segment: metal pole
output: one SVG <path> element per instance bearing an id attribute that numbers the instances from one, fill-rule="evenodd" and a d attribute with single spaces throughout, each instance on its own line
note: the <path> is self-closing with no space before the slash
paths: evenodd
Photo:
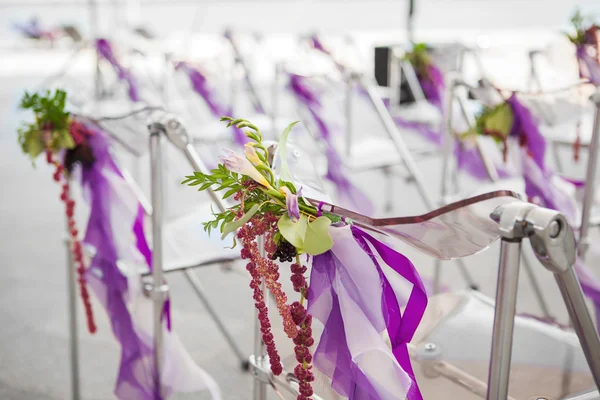
<path id="1" fill-rule="evenodd" d="M 262 113 L 266 112 L 259 97 L 252 80 L 250 75 L 250 71 L 246 64 L 242 54 L 237 45 L 234 39 L 231 35 L 226 35 L 226 37 L 230 43 L 234 52 L 236 59 L 236 63 L 240 65 L 244 72 L 244 79 L 247 85 L 250 92 L 250 97 L 256 112 Z"/>
<path id="2" fill-rule="evenodd" d="M 409 6 L 407 22 L 407 38 L 410 43 L 414 43 L 414 24 L 415 4 L 415 0 L 409 0 Z"/>
<path id="3" fill-rule="evenodd" d="M 407 61 L 401 61 L 401 68 L 403 72 L 409 86 L 414 96 L 416 102 L 421 101 L 425 101 L 426 99 L 425 95 L 417 77 L 416 73 L 411 63 Z"/>
<path id="4" fill-rule="evenodd" d="M 347 79 L 345 108 L 346 130 L 346 153 L 348 158 L 352 158 L 352 128 L 353 96 L 354 77 L 351 73 Z"/>
<path id="5" fill-rule="evenodd" d="M 152 270 L 153 283 L 152 288 L 152 296 L 154 303 L 154 362 L 157 391 L 162 397 L 162 389 L 161 378 L 163 355 L 163 330 L 162 321 L 164 302 L 166 295 L 166 285 L 163 285 L 163 251 L 162 246 L 163 242 L 162 238 L 163 208 L 163 190 L 161 146 L 161 130 L 157 127 L 151 124 L 150 131 L 150 151 L 151 173 L 151 197 L 153 213 L 152 214 L 152 241 L 153 245 Z"/>
<path id="6" fill-rule="evenodd" d="M 79 351 L 77 325 L 77 296 L 75 284 L 75 268 L 72 253 L 72 247 L 73 243 L 70 237 L 65 237 L 65 245 L 67 252 L 67 284 L 68 302 L 69 324 L 68 322 L 69 338 L 70 366 L 71 380 L 71 400 L 79 400 L 81 397 L 80 388 L 79 365 Z"/>
<path id="7" fill-rule="evenodd" d="M 588 163 L 586 171 L 585 188 L 583 204 L 582 217 L 580 231 L 578 246 L 578 253 L 583 259 L 589 245 L 588 240 L 589 221 L 593 202 L 595 197 L 595 186 L 596 170 L 598 162 L 598 154 L 600 138 L 600 92 L 596 92 L 591 98 L 596 104 L 593 128 L 592 136 L 590 146 L 588 150 Z"/>
<path id="8" fill-rule="evenodd" d="M 401 83 L 402 69 L 400 63 L 402 58 L 397 54 L 398 50 L 394 47 L 390 47 L 389 73 L 389 77 L 388 81 L 389 89 L 389 95 L 390 109 L 392 110 L 400 105 L 401 93 Z"/>
<path id="9" fill-rule="evenodd" d="M 277 123 L 277 119 L 279 112 L 278 102 L 279 100 L 279 92 L 280 80 L 282 72 L 282 63 L 277 62 L 275 66 L 273 85 L 273 89 L 271 94 L 272 98 L 271 111 L 271 117 L 273 129 L 273 137 L 277 138 L 279 134 L 278 129 Z"/>
<path id="10" fill-rule="evenodd" d="M 372 103 L 376 109 L 377 113 L 385 127 L 410 174 L 414 177 L 415 183 L 424 203 L 428 210 L 434 210 L 434 203 L 427 192 L 425 188 L 423 179 L 414 161 L 406 144 L 402 138 L 394 121 L 382 100 L 380 96 L 376 93 L 371 85 L 365 85 L 361 83 L 362 85 L 367 91 Z"/>
<path id="11" fill-rule="evenodd" d="M 600 389 L 600 339 L 586 305 L 585 300 L 580 284 L 573 267 L 569 267 L 566 271 L 554 274 L 575 330 L 579 338 L 580 343 L 595 382 L 598 389 Z"/>
<path id="12" fill-rule="evenodd" d="M 519 272 L 519 266 L 521 255 L 521 240 L 503 238 L 501 242 L 500 258 L 498 274 L 493 333 L 488 382 L 487 400 L 506 400 L 508 395 L 514 324 L 516 310 L 517 292 Z"/>
<path id="13" fill-rule="evenodd" d="M 95 46 L 95 41 L 98 37 L 98 12 L 97 7 L 96 0 L 89 0 L 90 24 L 90 36 L 93 47 L 94 45 L 95 60 L 94 83 L 94 92 L 95 100 L 99 100 L 102 96 L 100 73 L 100 59 L 97 48 Z"/>
<path id="14" fill-rule="evenodd" d="M 254 349 L 254 356 L 256 363 L 261 369 L 265 363 L 265 346 L 262 338 L 262 334 L 258 317 L 258 311 L 256 309 Z M 267 400 L 267 384 L 256 376 L 255 376 L 253 388 L 253 400 Z M 269 294 L 265 286 L 264 279 L 262 285 L 262 289 L 264 300 L 268 311 L 269 303 Z M 264 236 L 260 236 L 258 239 L 258 246 L 262 257 L 264 257 L 265 253 L 264 246 Z"/>

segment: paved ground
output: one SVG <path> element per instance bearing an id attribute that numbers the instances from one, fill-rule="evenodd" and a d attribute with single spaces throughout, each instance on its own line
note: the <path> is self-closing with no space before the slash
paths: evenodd
<path id="1" fill-rule="evenodd" d="M 0 250 L 3 260 L 0 274 L 0 400 L 63 400 L 69 398 L 65 262 L 66 256 L 62 241 L 64 222 L 56 185 L 50 178 L 51 172 L 41 161 L 34 170 L 17 147 L 15 130 L 20 116 L 14 107 L 23 88 L 30 87 L 37 77 L 3 78 L 0 82 L 0 190 Z M 223 391 L 224 400 L 250 399 L 252 379 L 240 371 L 238 363 L 183 277 L 179 275 L 170 275 L 169 280 L 173 297 L 173 324 L 195 361 L 214 377 Z M 79 329 L 81 339 L 82 393 L 85 400 L 110 400 L 119 358 L 119 353 L 106 319 L 99 310 L 99 305 L 95 302 L 99 331 L 94 337 L 86 333 L 80 312 Z M 217 268 L 196 271 L 227 325 L 246 353 L 251 351 L 253 319 L 252 304 L 248 301 L 250 293 L 244 273 L 224 273 Z M 497 248 L 467 259 L 468 267 L 480 284 L 483 292 L 492 296 L 497 272 Z M 414 189 L 400 180 L 394 187 L 397 214 L 406 215 L 425 211 Z M 563 319 L 565 314 L 552 278 L 538 265 L 536 272 L 556 314 Z M 439 158 L 418 164 L 426 178 L 431 196 L 437 194 L 440 168 Z M 518 310 L 535 313 L 539 312 L 526 279 L 521 279 Z M 354 176 L 362 188 L 381 188 L 385 183 L 376 173 L 364 173 Z M 407 248 L 406 253 L 426 276 L 431 274 L 432 260 Z M 444 282 L 454 288 L 465 287 L 451 262 L 444 271 Z M 177 397 L 185 399 L 207 399 L 206 393 Z"/>

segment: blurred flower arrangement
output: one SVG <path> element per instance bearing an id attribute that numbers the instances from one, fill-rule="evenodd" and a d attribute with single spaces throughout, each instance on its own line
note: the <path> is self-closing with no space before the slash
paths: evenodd
<path id="1" fill-rule="evenodd" d="M 508 146 L 507 141 L 511 133 L 513 127 L 514 117 L 512 109 L 508 102 L 503 102 L 493 107 L 485 107 L 480 114 L 476 117 L 474 126 L 466 132 L 461 135 L 461 139 L 467 141 L 472 140 L 478 135 L 489 136 L 497 143 L 502 146 L 502 151 L 504 159 L 506 162 L 508 151 Z"/>
<path id="2" fill-rule="evenodd" d="M 311 383 L 314 379 L 311 366 L 312 356 L 309 349 L 314 343 L 311 326 L 312 320 L 305 307 L 305 301 L 308 296 L 308 285 L 305 275 L 307 268 L 302 262 L 300 256 L 305 254 L 314 256 L 326 252 L 334 245 L 328 231 L 329 225 L 342 219 L 336 215 L 320 212 L 302 197 L 302 189 L 294 185 L 287 164 L 286 146 L 287 138 L 295 123 L 290 124 L 282 134 L 278 149 L 282 166 L 277 177 L 270 164 L 272 157 L 263 143 L 261 131 L 249 121 L 224 117 L 228 127 L 247 128 L 246 135 L 251 141 L 245 145 L 244 155 L 230 151 L 221 158 L 222 163 L 208 174 L 196 172 L 182 182 L 190 186 L 199 186 L 199 191 L 211 188 L 216 191 L 224 191 L 223 198 L 233 197 L 238 203 L 225 211 L 215 215 L 215 219 L 204 224 L 206 232 L 219 227 L 223 237 L 237 230 L 236 236 L 242 243 L 241 258 L 248 260 L 246 267 L 252 277 L 250 285 L 254 292 L 253 296 L 258 313 L 263 340 L 266 346 L 272 372 L 276 375 L 281 374 L 283 367 L 275 345 L 264 297 L 263 283 L 273 295 L 287 336 L 294 341 L 297 364 L 294 372 L 300 383 L 300 399 L 309 398 L 313 392 Z M 291 263 L 291 279 L 295 291 L 300 294 L 300 299 L 289 304 L 287 296 L 281 288 L 278 260 Z"/>
<path id="3" fill-rule="evenodd" d="M 429 54 L 429 47 L 423 43 L 418 43 L 413 46 L 412 50 L 406 53 L 404 57 L 412 66 L 415 70 L 416 74 L 425 96 L 431 103 L 437 107 L 441 107 L 442 97 L 444 91 L 445 85 L 443 76 L 441 72 L 434 64 Z"/>
<path id="4" fill-rule="evenodd" d="M 595 85 L 600 85 L 600 26 L 594 22 L 592 18 L 583 16 L 578 9 L 571 19 L 575 34 L 566 34 L 569 39 L 576 47 L 576 53 L 578 61 L 579 71 L 580 77 L 587 79 Z"/>
<path id="5" fill-rule="evenodd" d="M 68 224 L 68 229 L 72 245 L 72 254 L 77 265 L 78 279 L 80 290 L 87 318 L 88 330 L 93 334 L 96 330 L 89 293 L 84 276 L 85 268 L 82 245 L 78 237 L 79 232 L 74 219 L 75 201 L 70 197 L 69 182 L 69 175 L 75 163 L 80 163 L 85 167 L 91 166 L 94 162 L 94 157 L 87 140 L 92 133 L 82 124 L 72 118 L 70 114 L 65 110 L 66 94 L 63 90 L 55 90 L 54 94 L 49 91 L 44 94 L 33 94 L 25 93 L 21 100 L 20 108 L 32 111 L 36 120 L 32 123 L 24 123 L 18 131 L 18 140 L 22 150 L 34 163 L 38 156 L 45 153 L 47 163 L 56 168 L 52 179 L 61 184 L 62 190 L 60 197 L 65 206 L 65 212 Z"/>

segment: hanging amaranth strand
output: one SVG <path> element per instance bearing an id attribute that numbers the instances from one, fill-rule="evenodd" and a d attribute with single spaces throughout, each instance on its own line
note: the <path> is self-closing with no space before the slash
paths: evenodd
<path id="1" fill-rule="evenodd" d="M 62 191 L 60 197 L 65 206 L 72 256 L 75 262 L 78 276 L 78 282 L 85 311 L 88 329 L 90 333 L 95 333 L 97 329 L 93 315 L 89 292 L 86 284 L 85 275 L 86 270 L 82 246 L 78 236 L 79 234 L 74 217 L 75 201 L 70 197 L 69 182 L 66 175 L 70 173 L 74 163 L 80 163 L 84 166 L 89 166 L 94 160 L 86 139 L 90 134 L 83 125 L 71 119 L 69 113 L 65 111 L 66 93 L 61 90 L 56 90 L 52 96 L 49 91 L 42 95 L 25 93 L 21 101 L 20 107 L 24 109 L 31 109 L 35 115 L 35 123 L 25 124 L 19 130 L 19 142 L 24 153 L 29 155 L 33 163 L 41 153 L 45 153 L 48 164 L 56 167 L 53 176 L 54 181 L 61 184 Z M 64 154 L 63 163 L 56 154 Z"/>

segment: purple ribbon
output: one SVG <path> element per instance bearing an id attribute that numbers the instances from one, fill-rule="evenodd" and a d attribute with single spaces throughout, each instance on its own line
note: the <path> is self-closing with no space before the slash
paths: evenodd
<path id="1" fill-rule="evenodd" d="M 443 109 L 443 96 L 445 89 L 445 84 L 442 72 L 432 63 L 428 63 L 426 72 L 423 77 L 417 72 L 417 76 L 420 85 L 427 100 L 439 109 Z"/>
<path id="2" fill-rule="evenodd" d="M 339 192 L 341 198 L 347 200 L 356 210 L 366 214 L 371 214 L 373 209 L 373 205 L 369 198 L 347 178 L 339 155 L 332 144 L 330 131 L 327 124 L 321 115 L 321 103 L 316 92 L 310 89 L 304 80 L 305 78 L 295 74 L 289 74 L 289 86 L 296 99 L 305 105 L 318 128 L 319 133 L 327 145 L 326 152 L 326 156 L 328 160 L 328 166 L 327 173 L 325 177 L 335 185 Z"/>
<path id="3" fill-rule="evenodd" d="M 184 71 L 188 76 L 192 84 L 193 90 L 204 99 L 211 112 L 215 117 L 219 118 L 223 116 L 231 116 L 232 112 L 232 108 L 227 108 L 218 101 L 217 95 L 209 84 L 207 79 L 198 69 L 193 67 L 189 64 L 184 62 L 180 62 L 176 64 L 175 69 Z M 243 147 L 248 141 L 248 139 L 244 133 L 237 127 L 233 126 L 235 143 Z"/>
<path id="4" fill-rule="evenodd" d="M 366 332 L 381 332 L 386 328 L 390 338 L 392 349 L 391 358 L 397 362 L 395 366 L 385 364 L 386 358 L 381 356 L 382 368 L 389 372 L 390 367 L 396 374 L 392 384 L 400 384 L 406 391 L 408 400 L 422 400 L 411 364 L 407 346 L 422 318 L 427 305 L 427 295 L 417 271 L 408 259 L 355 226 L 350 226 L 351 237 L 335 241 L 332 250 L 313 258 L 309 296 L 309 312 L 324 323 L 324 330 L 314 356 L 315 366 L 332 379 L 332 387 L 340 394 L 354 400 L 391 398 L 386 386 L 379 382 L 377 367 L 366 368 L 360 365 L 360 356 L 370 351 L 381 352 L 380 334 L 372 336 L 373 343 L 361 343 L 358 353 L 352 346 L 356 346 L 355 327 L 362 326 Z M 402 316 L 397 295 L 380 265 L 378 258 L 413 285 Z M 347 241 L 352 240 L 357 248 Z M 368 270 L 372 265 L 374 272 Z M 396 398 L 402 394 L 395 393 Z"/>
<path id="5" fill-rule="evenodd" d="M 581 78 L 587 79 L 593 84 L 597 86 L 600 85 L 600 65 L 596 59 L 587 54 L 587 45 L 578 45 L 576 49 L 576 56 L 578 60 L 579 68 L 579 73 Z"/>
<path id="6" fill-rule="evenodd" d="M 128 86 L 128 93 L 131 100 L 135 102 L 140 101 L 138 84 L 137 84 L 136 80 L 131 72 L 120 64 L 116 57 L 109 41 L 105 39 L 96 39 L 96 45 L 97 51 L 99 55 L 110 63 L 116 72 L 119 80 L 126 82 Z"/>

